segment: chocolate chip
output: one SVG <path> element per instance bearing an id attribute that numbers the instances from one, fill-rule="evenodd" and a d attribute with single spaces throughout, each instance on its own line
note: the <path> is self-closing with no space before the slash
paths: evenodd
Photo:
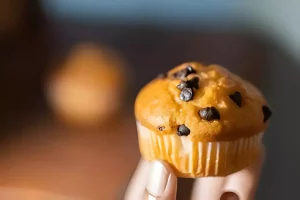
<path id="1" fill-rule="evenodd" d="M 197 77 L 192 78 L 191 80 L 185 81 L 181 81 L 179 85 L 177 85 L 177 88 L 181 90 L 185 88 L 192 88 L 199 89 L 199 78 Z"/>
<path id="2" fill-rule="evenodd" d="M 158 128 L 161 132 L 162 131 L 166 128 L 163 126 L 158 126 Z"/>
<path id="3" fill-rule="evenodd" d="M 175 78 L 182 79 L 186 77 L 191 74 L 196 73 L 196 71 L 190 66 L 187 67 L 179 71 L 172 74 L 172 77 Z"/>
<path id="4" fill-rule="evenodd" d="M 167 77 L 167 73 L 161 73 L 157 75 L 157 78 L 166 78 Z"/>
<path id="5" fill-rule="evenodd" d="M 230 95 L 229 96 L 233 102 L 235 102 L 240 108 L 242 104 L 242 97 L 240 93 L 241 92 L 236 92 Z"/>
<path id="6" fill-rule="evenodd" d="M 202 119 L 209 121 L 218 120 L 220 119 L 220 115 L 218 111 L 215 107 L 205 107 L 207 108 L 200 109 L 198 113 Z"/>
<path id="7" fill-rule="evenodd" d="M 190 88 L 185 88 L 181 91 L 180 95 L 180 99 L 183 101 L 187 101 L 186 102 L 191 100 L 193 97 L 193 90 Z"/>
<path id="8" fill-rule="evenodd" d="M 178 86 L 177 84 L 177 88 L 181 90 L 185 88 L 189 87 L 189 82 L 183 81 L 182 80 Z"/>
<path id="9" fill-rule="evenodd" d="M 191 87 L 197 89 L 199 89 L 199 78 L 197 77 L 195 77 L 190 80 L 188 82 L 190 86 Z"/>
<path id="10" fill-rule="evenodd" d="M 265 122 L 271 117 L 272 113 L 272 112 L 269 107 L 264 105 L 263 107 L 262 105 L 262 109 L 264 116 L 263 122 Z"/>
<path id="11" fill-rule="evenodd" d="M 177 135 L 180 136 L 188 136 L 190 133 L 190 131 L 188 127 L 187 127 L 183 124 L 184 125 L 180 125 L 177 129 Z"/>
<path id="12" fill-rule="evenodd" d="M 196 73 L 196 71 L 190 66 L 187 67 L 188 72 L 188 76 L 190 74 Z"/>

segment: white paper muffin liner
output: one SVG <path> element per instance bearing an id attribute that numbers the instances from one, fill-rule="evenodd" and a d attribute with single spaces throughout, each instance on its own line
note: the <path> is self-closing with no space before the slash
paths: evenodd
<path id="1" fill-rule="evenodd" d="M 248 138 L 242 138 L 234 141 L 216 142 L 193 142 L 186 136 L 179 136 L 175 133 L 166 135 L 160 135 L 137 122 L 140 150 L 143 157 L 147 160 L 163 160 L 169 163 L 173 168 L 178 176 L 183 177 L 219 176 L 224 176 L 238 171 L 254 162 L 261 148 L 262 142 L 263 132 Z"/>

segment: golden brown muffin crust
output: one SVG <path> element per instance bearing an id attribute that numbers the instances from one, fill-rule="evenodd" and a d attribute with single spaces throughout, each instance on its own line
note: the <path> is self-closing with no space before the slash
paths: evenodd
<path id="1" fill-rule="evenodd" d="M 267 125 L 267 119 L 271 114 L 268 107 L 262 107 L 268 105 L 260 91 L 251 84 L 218 65 L 211 65 L 205 66 L 199 63 L 193 62 L 189 62 L 178 66 L 171 70 L 162 78 L 157 78 L 152 81 L 143 88 L 138 95 L 135 104 L 135 114 L 138 121 L 143 125 L 159 134 L 176 134 L 180 125 L 185 125 L 189 130 L 188 137 L 194 141 L 229 141 L 244 137 L 249 137 L 264 131 Z M 178 85 L 183 81 L 189 81 L 194 80 L 199 78 L 198 84 L 199 88 L 197 89 L 196 83 L 194 87 L 190 86 L 184 88 L 190 88 L 189 91 L 193 93 L 193 98 L 189 100 L 189 95 L 184 97 L 179 97 L 184 89 L 178 89 Z M 215 113 L 207 117 L 204 112 L 213 107 L 210 111 Z M 192 72 L 186 73 L 187 67 L 192 67 Z"/>

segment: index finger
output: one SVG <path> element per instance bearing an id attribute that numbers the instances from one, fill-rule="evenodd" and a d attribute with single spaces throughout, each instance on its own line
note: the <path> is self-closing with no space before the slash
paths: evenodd
<path id="1" fill-rule="evenodd" d="M 124 200 L 139 200 L 143 199 L 144 193 L 146 186 L 148 178 L 149 168 L 149 162 L 141 158 L 134 173 L 128 185 L 125 193 Z"/>
<path id="2" fill-rule="evenodd" d="M 169 166 L 165 162 L 161 161 L 155 161 L 149 162 L 142 159 L 141 160 L 128 186 L 125 196 L 125 200 L 141 200 L 145 199 L 158 200 L 176 200 L 177 182 L 177 178 Z"/>

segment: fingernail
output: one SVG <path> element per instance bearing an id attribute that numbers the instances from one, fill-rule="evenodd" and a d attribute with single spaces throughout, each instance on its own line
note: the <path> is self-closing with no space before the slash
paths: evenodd
<path id="1" fill-rule="evenodd" d="M 220 199 L 221 200 L 239 200 L 239 198 L 235 193 L 231 192 L 227 192 L 223 193 L 223 194 Z"/>
<path id="2" fill-rule="evenodd" d="M 167 170 L 163 164 L 157 161 L 155 161 L 151 163 L 150 172 L 147 184 L 147 192 L 156 197 L 161 197 L 163 196 L 169 180 L 170 174 Z"/>

